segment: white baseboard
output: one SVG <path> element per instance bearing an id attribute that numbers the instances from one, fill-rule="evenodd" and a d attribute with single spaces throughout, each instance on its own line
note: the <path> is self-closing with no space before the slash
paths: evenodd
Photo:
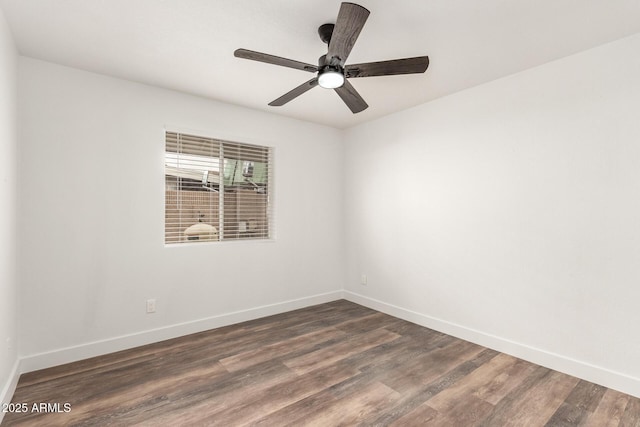
<path id="1" fill-rule="evenodd" d="M 294 310 L 341 299 L 343 298 L 342 290 L 312 296 L 219 315 L 197 320 L 112 338 L 59 349 L 43 353 L 22 357 L 17 372 L 23 373 L 51 367 L 84 359 L 161 341 L 207 330 Z"/>
<path id="2" fill-rule="evenodd" d="M 347 300 L 413 323 L 502 352 L 539 365 L 629 394 L 640 398 L 640 378 L 634 377 L 557 354 L 506 339 L 480 331 L 409 310 L 345 290 L 343 297 Z"/>
<path id="3" fill-rule="evenodd" d="M 9 375 L 7 383 L 4 386 L 0 391 L 0 404 L 5 403 L 10 403 L 13 396 L 19 379 L 20 373 L 19 369 L 20 359 L 16 360 L 12 369 Z M 5 413 L 0 410 L 0 424 L 1 424 Z"/>

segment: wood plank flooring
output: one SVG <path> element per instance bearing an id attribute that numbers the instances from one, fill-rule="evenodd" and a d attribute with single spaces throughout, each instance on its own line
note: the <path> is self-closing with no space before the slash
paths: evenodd
<path id="1" fill-rule="evenodd" d="M 200 333 L 22 375 L 13 399 L 14 404 L 26 403 L 27 413 L 7 413 L 1 426 L 101 426 L 105 425 L 174 426 L 337 426 L 341 425 L 388 426 L 640 426 L 640 399 L 591 383 L 341 300 Z M 43 412 L 32 411 L 34 402 Z M 39 403 L 55 404 L 40 408 Z M 66 413 L 64 403 L 71 405 Z"/>

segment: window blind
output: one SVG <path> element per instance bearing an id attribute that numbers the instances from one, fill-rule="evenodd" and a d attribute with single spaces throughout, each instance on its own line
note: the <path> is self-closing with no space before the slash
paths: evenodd
<path id="1" fill-rule="evenodd" d="M 271 205 L 269 197 L 272 171 L 272 155 L 269 147 L 221 140 L 173 132 L 166 132 L 165 171 L 165 244 L 245 239 L 266 239 L 270 237 Z"/>

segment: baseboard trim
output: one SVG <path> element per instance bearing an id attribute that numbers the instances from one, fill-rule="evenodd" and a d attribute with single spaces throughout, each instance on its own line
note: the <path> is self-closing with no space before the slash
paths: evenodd
<path id="1" fill-rule="evenodd" d="M 10 403 L 16 389 L 20 375 L 20 361 L 21 360 L 17 359 L 14 364 L 12 369 L 9 375 L 8 380 L 0 392 L 0 404 L 5 403 Z M 1 424 L 5 414 L 4 412 L 0 410 L 0 424 Z"/>
<path id="2" fill-rule="evenodd" d="M 95 341 L 42 353 L 22 357 L 17 372 L 22 373 L 29 372 L 106 354 L 195 333 L 285 312 L 342 299 L 343 290 L 331 292 L 238 311 L 223 314 L 210 317 L 112 338 L 103 340 Z"/>
<path id="3" fill-rule="evenodd" d="M 344 298 L 350 301 L 428 328 L 496 350 L 545 367 L 561 372 L 640 398 L 640 378 L 634 377 L 567 357 L 562 355 L 536 348 L 500 337 L 400 307 L 345 290 Z"/>

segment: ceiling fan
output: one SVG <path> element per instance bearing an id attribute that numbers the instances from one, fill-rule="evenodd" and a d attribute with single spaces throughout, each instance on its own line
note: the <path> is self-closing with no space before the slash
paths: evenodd
<path id="1" fill-rule="evenodd" d="M 328 45 L 328 54 L 320 56 L 317 66 L 310 64 L 246 49 L 237 49 L 234 53 L 235 57 L 247 59 L 292 68 L 317 74 L 316 76 L 268 104 L 271 106 L 281 106 L 292 100 L 318 85 L 327 89 L 334 89 L 349 108 L 354 114 L 363 111 L 368 105 L 347 79 L 351 78 L 407 74 L 424 73 L 429 65 L 429 58 L 426 56 L 357 64 L 344 65 L 370 13 L 366 8 L 356 4 L 344 2 L 341 7 L 335 24 L 324 24 L 319 27 L 318 32 L 322 41 Z"/>

